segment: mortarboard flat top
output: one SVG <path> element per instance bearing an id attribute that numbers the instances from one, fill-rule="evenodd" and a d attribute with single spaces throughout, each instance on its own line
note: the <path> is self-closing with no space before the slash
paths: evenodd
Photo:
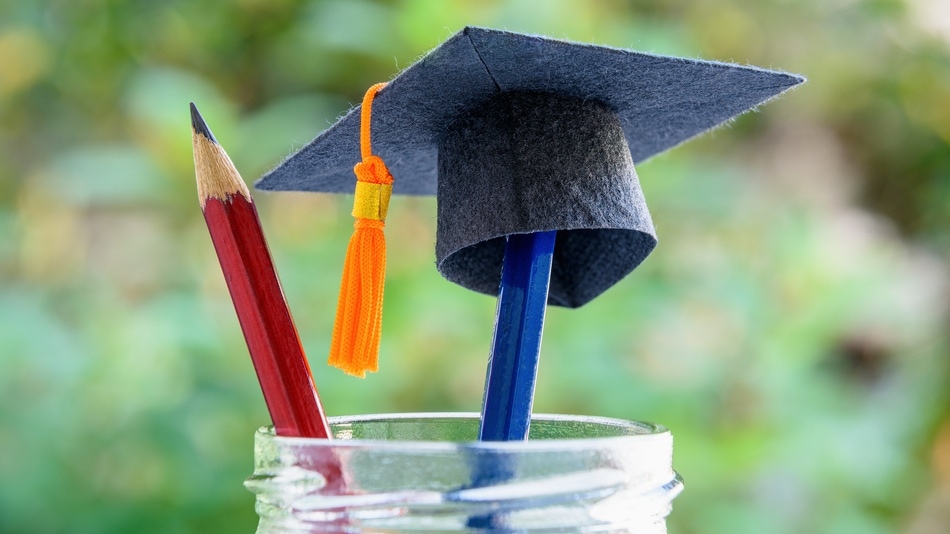
<path id="1" fill-rule="evenodd" d="M 632 166 L 715 127 L 805 81 L 799 76 L 751 67 L 654 55 L 481 28 L 465 28 L 394 78 L 373 102 L 373 151 L 385 161 L 394 179 L 394 194 L 439 195 L 440 214 L 437 250 L 438 269 L 449 279 L 477 291 L 495 294 L 500 273 L 502 236 L 514 233 L 560 230 L 553 271 L 550 303 L 574 307 L 584 304 L 634 269 L 655 246 L 655 234 Z M 496 196 L 499 182 L 514 178 L 488 173 L 480 190 L 463 198 L 473 210 L 465 223 L 446 221 L 441 206 L 462 185 L 479 178 L 476 171 L 460 171 L 466 175 L 447 179 L 446 171 L 459 172 L 461 164 L 486 165 L 475 155 L 451 156 L 448 165 L 441 150 L 466 151 L 459 143 L 467 142 L 464 122 L 474 120 L 482 131 L 481 142 L 491 143 L 498 128 L 519 128 L 524 121 L 538 121 L 521 115 L 485 124 L 485 109 L 503 107 L 508 114 L 525 107 L 525 97 L 556 115 L 536 138 L 564 137 L 546 149 L 556 158 L 561 149 L 585 141 L 580 134 L 603 139 L 603 143 L 625 145 L 605 186 L 622 191 L 623 202 L 634 206 L 593 206 L 605 196 L 591 187 L 550 203 L 559 210 L 568 205 L 568 214 L 545 208 L 551 188 L 545 185 L 544 196 Z M 360 161 L 359 127 L 360 113 L 358 106 L 257 182 L 258 189 L 350 193 L 354 190 L 353 166 Z M 553 179 L 565 191 L 595 172 L 578 166 Z M 523 157 L 507 170 L 515 174 L 549 169 L 543 165 L 524 167 Z M 472 223 L 482 221 L 488 213 L 501 222 L 471 229 Z M 592 134 L 605 121 L 599 109 L 607 110 L 617 120 Z M 508 144 L 516 144 L 523 134 L 505 131 Z M 534 210 L 528 217 L 509 214 Z M 574 108 L 586 108 L 579 120 Z M 537 153 L 519 146 L 514 152 Z M 579 132 L 575 126 L 578 121 L 586 124 Z M 499 104 L 499 95 L 512 97 Z M 523 205 L 508 206 L 515 199 Z"/>

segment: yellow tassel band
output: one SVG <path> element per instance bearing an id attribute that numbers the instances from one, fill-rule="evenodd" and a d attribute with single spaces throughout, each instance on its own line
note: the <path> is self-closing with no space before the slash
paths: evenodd
<path id="1" fill-rule="evenodd" d="M 354 204 L 352 212 L 353 217 L 360 219 L 368 219 L 380 221 L 384 221 L 388 211 L 389 203 L 392 191 L 392 185 L 388 184 L 372 183 L 358 181 L 356 184 Z"/>

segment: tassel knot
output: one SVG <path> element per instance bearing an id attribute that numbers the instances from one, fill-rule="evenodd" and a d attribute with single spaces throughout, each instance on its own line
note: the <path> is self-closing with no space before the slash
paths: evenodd
<path id="1" fill-rule="evenodd" d="M 376 84 L 368 90 L 363 100 L 361 120 L 361 151 L 363 160 L 353 168 L 357 178 L 353 211 L 355 231 L 349 243 L 344 264 L 341 286 L 328 363 L 352 375 L 363 377 L 367 371 L 377 371 L 381 328 L 383 292 L 385 275 L 386 249 L 383 230 L 392 189 L 393 179 L 382 159 L 371 153 L 370 126 L 371 105 L 375 94 L 386 84 Z"/>
<path id="2" fill-rule="evenodd" d="M 375 155 L 370 155 L 355 165 L 354 172 L 359 182 L 382 184 L 393 184 L 393 178 L 385 164 L 381 158 Z"/>

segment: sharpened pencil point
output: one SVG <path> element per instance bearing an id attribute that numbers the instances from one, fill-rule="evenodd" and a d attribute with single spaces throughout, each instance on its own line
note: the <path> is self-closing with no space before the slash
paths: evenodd
<path id="1" fill-rule="evenodd" d="M 249 190 L 228 155 L 214 138 L 209 129 L 197 110 L 196 106 L 192 103 L 191 108 L 193 131 L 192 140 L 199 200 L 203 210 L 206 200 L 210 198 L 216 198 L 222 201 L 227 201 L 231 195 L 240 194 L 249 202 L 253 202 Z"/>
<path id="2" fill-rule="evenodd" d="M 215 143 L 218 143 L 200 114 L 194 102 L 190 103 L 191 118 L 193 130 Z"/>

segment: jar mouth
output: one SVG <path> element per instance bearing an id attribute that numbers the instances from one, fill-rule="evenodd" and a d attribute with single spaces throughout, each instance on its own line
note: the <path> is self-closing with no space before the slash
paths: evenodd
<path id="1" fill-rule="evenodd" d="M 579 416 L 556 414 L 533 414 L 528 441 L 476 441 L 480 414 L 475 412 L 420 412 L 416 413 L 388 413 L 331 417 L 329 421 L 334 440 L 311 438 L 277 436 L 272 426 L 262 427 L 257 432 L 258 439 L 264 439 L 291 446 L 346 448 L 359 448 L 370 446 L 377 448 L 417 449 L 450 451 L 458 448 L 527 451 L 583 449 L 591 447 L 594 442 L 603 446 L 615 441 L 635 441 L 641 444 L 654 440 L 667 441 L 672 439 L 669 429 L 660 424 L 596 416 Z M 449 425 L 432 424 L 440 422 L 453 424 Z"/>
<path id="2" fill-rule="evenodd" d="M 528 441 L 477 442 L 479 413 L 401 413 L 348 416 L 329 419 L 336 440 L 276 436 L 272 428 L 263 428 L 255 435 L 255 469 L 244 485 L 258 496 L 256 508 L 261 519 L 259 532 L 309 531 L 348 532 L 482 532 L 488 530 L 510 532 L 665 532 L 665 520 L 674 497 L 684 488 L 681 480 L 672 469 L 672 434 L 662 425 L 601 417 L 534 414 Z"/>

